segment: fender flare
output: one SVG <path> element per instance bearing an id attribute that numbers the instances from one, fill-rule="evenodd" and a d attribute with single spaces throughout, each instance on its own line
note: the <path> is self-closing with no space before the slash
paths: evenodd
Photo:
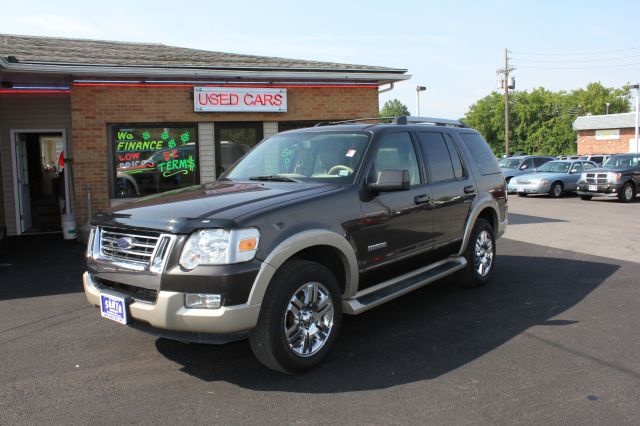
<path id="1" fill-rule="evenodd" d="M 344 264 L 346 275 L 345 291 L 342 297 L 349 297 L 356 293 L 358 287 L 359 273 L 357 258 L 352 247 L 344 236 L 332 231 L 318 229 L 304 231 L 290 236 L 275 247 L 263 262 L 249 294 L 248 305 L 261 304 L 266 290 L 278 268 L 294 255 L 304 249 L 316 246 L 329 246 L 337 249 Z"/>
<path id="2" fill-rule="evenodd" d="M 500 218 L 495 201 L 491 198 L 487 197 L 477 202 L 470 212 L 465 228 L 465 230 L 461 246 L 458 255 L 463 256 L 469 242 L 473 228 L 480 214 L 485 208 L 489 208 L 493 210 L 493 214 L 495 215 L 496 223 L 493 223 L 495 236 L 496 240 L 499 236 Z"/>

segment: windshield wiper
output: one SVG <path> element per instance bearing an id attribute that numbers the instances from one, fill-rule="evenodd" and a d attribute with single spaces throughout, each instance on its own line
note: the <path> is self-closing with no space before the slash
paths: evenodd
<path id="1" fill-rule="evenodd" d="M 250 180 L 265 181 L 287 182 L 301 182 L 299 181 L 285 176 L 273 175 L 268 175 L 264 176 L 253 176 L 249 178 Z"/>

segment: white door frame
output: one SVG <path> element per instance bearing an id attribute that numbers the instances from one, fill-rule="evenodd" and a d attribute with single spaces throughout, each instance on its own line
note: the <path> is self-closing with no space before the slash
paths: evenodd
<path id="1" fill-rule="evenodd" d="M 25 133 L 62 133 L 64 151 L 66 157 L 68 154 L 68 146 L 67 133 L 66 129 L 10 129 L 10 136 L 12 175 L 14 194 L 16 233 L 18 236 L 23 234 L 21 227 L 20 212 L 19 184 L 17 177 L 16 146 L 16 134 Z M 70 195 L 69 191 L 70 187 L 70 180 L 71 176 L 66 169 L 64 175 L 65 197 L 65 212 L 70 214 Z"/>

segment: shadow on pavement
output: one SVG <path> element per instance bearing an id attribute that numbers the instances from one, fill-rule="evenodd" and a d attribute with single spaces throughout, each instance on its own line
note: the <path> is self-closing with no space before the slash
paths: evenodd
<path id="1" fill-rule="evenodd" d="M 299 376 L 288 376 L 274 373 L 261 366 L 254 358 L 246 341 L 220 346 L 184 344 L 164 339 L 156 340 L 157 350 L 167 358 L 183 366 L 181 370 L 204 381 L 224 381 L 254 390 L 312 393 L 332 393 L 378 389 L 438 377 L 477 359 L 530 328 L 539 325 L 562 327 L 578 322 L 569 318 L 554 318 L 574 306 L 615 272 L 620 266 L 603 263 L 548 257 L 501 255 L 493 281 L 485 288 L 468 290 L 459 288 L 452 279 L 434 284 L 356 317 L 345 317 L 342 333 L 329 357 L 320 367 Z M 528 253 L 541 247 L 517 242 L 519 250 Z"/>
<path id="2" fill-rule="evenodd" d="M 82 274 L 85 269 L 84 254 L 85 246 L 75 241 L 64 241 L 61 234 L 40 235 L 13 237 L 9 238 L 6 252 L 0 256 L 0 300 L 82 292 Z"/>
<path id="3" fill-rule="evenodd" d="M 565 220 L 528 215 L 519 214 L 513 213 L 509 213 L 508 220 L 509 218 L 509 225 L 533 224 L 540 223 L 565 222 Z"/>

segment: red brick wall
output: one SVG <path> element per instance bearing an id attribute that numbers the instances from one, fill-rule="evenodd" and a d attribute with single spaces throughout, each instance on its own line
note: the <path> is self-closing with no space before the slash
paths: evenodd
<path id="1" fill-rule="evenodd" d="M 351 118 L 374 117 L 378 115 L 378 93 L 376 88 L 300 88 L 288 89 L 288 113 L 197 113 L 193 111 L 192 88 L 88 87 L 73 87 L 71 94 L 75 200 L 77 223 L 81 224 L 86 221 L 86 184 L 90 185 L 92 193 L 92 204 L 94 213 L 109 206 L 107 125 L 111 123 L 249 121 L 275 121 L 326 120 Z"/>
<path id="2" fill-rule="evenodd" d="M 596 130 L 584 130 L 578 131 L 577 153 L 580 155 L 591 154 L 607 154 L 624 153 L 629 152 L 629 143 L 630 139 L 634 139 L 634 128 L 625 128 L 620 130 L 620 139 L 614 140 L 596 140 L 595 137 Z"/>

